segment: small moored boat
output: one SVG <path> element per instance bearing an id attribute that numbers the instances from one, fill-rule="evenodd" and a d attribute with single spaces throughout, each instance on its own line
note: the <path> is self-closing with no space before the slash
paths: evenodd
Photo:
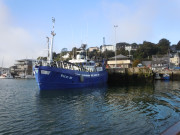
<path id="1" fill-rule="evenodd" d="M 156 73 L 155 75 L 155 79 L 158 80 L 169 80 L 170 79 L 170 75 L 165 73 L 165 74 Z"/>
<path id="2" fill-rule="evenodd" d="M 10 75 L 12 74 L 7 73 L 5 73 L 1 75 L 0 78 L 1 79 L 11 79 L 14 78 Z"/>

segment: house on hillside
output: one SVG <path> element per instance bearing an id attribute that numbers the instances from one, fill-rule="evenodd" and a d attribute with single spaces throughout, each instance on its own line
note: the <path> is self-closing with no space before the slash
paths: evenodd
<path id="1" fill-rule="evenodd" d="M 170 59 L 170 63 L 172 67 L 180 67 L 180 53 L 175 53 Z"/>
<path id="2" fill-rule="evenodd" d="M 132 51 L 132 50 L 136 51 L 138 49 L 138 45 L 126 45 L 125 48 L 125 50 Z"/>
<path id="3" fill-rule="evenodd" d="M 137 50 L 139 47 L 140 46 L 135 43 L 131 44 L 123 42 L 120 43 L 117 43 L 116 46 L 117 50 L 120 50 L 122 48 L 129 51 L 133 50 Z"/>
<path id="4" fill-rule="evenodd" d="M 143 66 L 150 68 L 151 68 L 152 64 L 152 61 L 143 61 L 141 62 Z"/>
<path id="5" fill-rule="evenodd" d="M 122 43 L 117 43 L 116 46 L 117 50 L 119 50 L 123 48 L 124 50 L 125 48 L 125 47 L 130 45 L 131 44 L 124 42 L 120 42 Z"/>
<path id="6" fill-rule="evenodd" d="M 172 45 L 171 47 L 170 45 L 170 49 L 172 52 L 176 52 L 176 46 L 178 45 Z"/>
<path id="7" fill-rule="evenodd" d="M 110 51 L 115 51 L 115 46 L 113 45 L 101 45 L 100 47 L 100 51 L 103 52 L 107 51 L 105 50 Z"/>
<path id="8" fill-rule="evenodd" d="M 63 59 L 66 59 L 70 58 L 70 55 L 71 54 L 67 53 L 61 57 L 63 57 Z"/>
<path id="9" fill-rule="evenodd" d="M 161 70 L 167 68 L 169 68 L 170 58 L 170 56 L 168 55 L 152 55 L 152 69 L 155 70 Z"/>
<path id="10" fill-rule="evenodd" d="M 121 55 L 117 55 L 116 57 L 116 61 L 115 62 L 115 57 L 111 57 L 107 62 L 107 63 L 110 68 L 114 68 L 115 66 L 115 65 L 120 68 L 128 68 L 132 67 L 132 61 L 129 57 L 119 54 Z"/>
<path id="11" fill-rule="evenodd" d="M 99 47 L 91 47 L 87 50 L 89 50 L 89 52 L 95 51 L 93 50 L 99 51 Z"/>

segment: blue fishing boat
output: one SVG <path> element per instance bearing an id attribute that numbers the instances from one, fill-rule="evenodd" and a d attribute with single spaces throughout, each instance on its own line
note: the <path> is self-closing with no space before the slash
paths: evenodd
<path id="1" fill-rule="evenodd" d="M 108 76 L 105 66 L 103 62 L 97 62 L 89 60 L 83 55 L 85 50 L 82 50 L 82 53 L 78 54 L 76 58 L 73 59 L 68 62 L 62 61 L 56 62 L 58 61 L 53 61 L 52 57 L 53 47 L 53 40 L 55 35 L 54 30 L 54 24 L 55 20 L 53 17 L 53 30 L 51 33 L 52 37 L 51 38 L 51 46 L 48 52 L 48 57 L 47 61 L 38 61 L 35 66 L 34 71 L 36 80 L 38 84 L 40 90 L 58 90 L 63 89 L 78 88 L 94 86 L 105 83 L 107 82 Z"/>

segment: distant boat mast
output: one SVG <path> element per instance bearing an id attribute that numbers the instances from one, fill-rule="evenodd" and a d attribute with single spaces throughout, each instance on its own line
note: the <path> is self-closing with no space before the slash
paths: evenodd
<path id="1" fill-rule="evenodd" d="M 51 32 L 52 37 L 51 38 L 51 45 L 49 55 L 49 62 L 51 63 L 53 60 L 53 44 L 54 36 L 57 34 L 54 33 L 54 29 L 55 19 L 56 18 L 52 17 L 53 28 Z"/>
<path id="2" fill-rule="evenodd" d="M 4 57 L 3 55 L 2 64 L 1 71 L 3 71 L 3 65 Z"/>

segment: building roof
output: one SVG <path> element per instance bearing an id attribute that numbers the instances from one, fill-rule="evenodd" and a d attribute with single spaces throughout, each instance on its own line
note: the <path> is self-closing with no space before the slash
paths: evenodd
<path id="1" fill-rule="evenodd" d="M 118 56 L 117 54 L 116 59 L 129 59 L 130 58 L 121 54 L 119 55 Z M 111 60 L 115 59 L 115 57 L 111 57 L 110 60 Z"/>
<path id="2" fill-rule="evenodd" d="M 144 66 L 148 66 L 152 65 L 152 61 L 142 61 L 142 63 Z"/>
<path id="3" fill-rule="evenodd" d="M 37 61 L 34 59 L 23 59 L 19 60 L 15 60 L 18 62 L 31 61 Z"/>
<path id="4" fill-rule="evenodd" d="M 115 46 L 113 45 L 101 45 L 100 48 L 110 46 Z"/>
<path id="5" fill-rule="evenodd" d="M 98 47 L 88 47 L 91 48 L 100 48 Z"/>

